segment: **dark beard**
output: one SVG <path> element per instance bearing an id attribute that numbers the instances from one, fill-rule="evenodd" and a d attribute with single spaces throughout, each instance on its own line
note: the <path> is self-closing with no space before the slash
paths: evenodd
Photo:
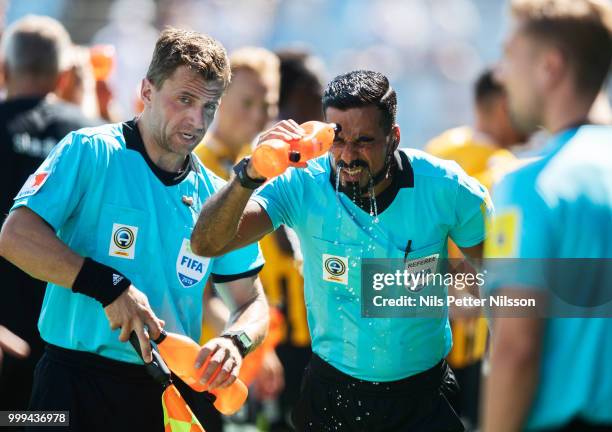
<path id="1" fill-rule="evenodd" d="M 340 180 L 338 184 L 338 191 L 343 193 L 355 201 L 354 197 L 360 197 L 362 194 L 362 189 L 360 186 L 359 181 L 355 182 L 346 182 L 344 183 Z M 336 164 L 336 171 L 332 174 L 339 176 L 341 179 L 341 175 L 339 170 L 344 168 L 348 169 L 352 169 L 360 167 L 367 171 L 371 179 L 371 174 L 367 162 L 358 159 L 353 161 L 349 164 L 347 164 L 341 160 Z M 335 182 L 337 179 L 334 179 Z"/>

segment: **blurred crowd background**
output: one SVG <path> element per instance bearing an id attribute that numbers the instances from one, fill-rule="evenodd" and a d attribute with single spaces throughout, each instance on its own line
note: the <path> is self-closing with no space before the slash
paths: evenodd
<path id="1" fill-rule="evenodd" d="M 139 83 L 145 72 L 159 30 L 167 25 L 189 28 L 207 33 L 221 41 L 229 51 L 245 45 L 255 45 L 274 50 L 290 47 L 307 49 L 320 59 L 324 82 L 345 71 L 360 68 L 374 69 L 388 76 L 398 93 L 398 120 L 402 130 L 402 146 L 423 148 L 427 141 L 449 127 L 472 123 L 471 85 L 483 68 L 499 59 L 502 48 L 502 38 L 508 24 L 507 5 L 503 0 L 302 0 L 24 0 L 14 1 L 2 0 L 6 25 L 29 13 L 53 16 L 65 25 L 76 44 L 111 44 L 115 46 L 116 65 L 109 79 L 117 103 L 116 109 L 120 118 L 128 118 L 134 114 Z"/>

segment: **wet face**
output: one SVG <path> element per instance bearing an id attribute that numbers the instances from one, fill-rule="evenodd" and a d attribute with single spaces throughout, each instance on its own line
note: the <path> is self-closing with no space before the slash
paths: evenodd
<path id="1" fill-rule="evenodd" d="M 508 97 L 510 117 L 515 128 L 524 133 L 529 134 L 535 131 L 542 123 L 542 102 L 546 99 L 543 90 L 546 85 L 546 73 L 543 61 L 542 46 L 531 37 L 522 32 L 518 25 L 505 44 L 503 59 L 496 70 L 496 78 L 504 85 Z"/>
<path id="2" fill-rule="evenodd" d="M 220 107 L 218 116 L 219 128 L 223 137 L 232 142 L 227 144 L 243 145 L 251 142 L 267 125 L 276 113 L 278 95 L 270 88 L 264 82 L 254 71 L 239 69 L 234 74 L 230 85 Z"/>
<path id="3" fill-rule="evenodd" d="M 191 70 L 186 66 L 179 66 L 172 75 L 163 82 L 161 88 L 157 89 L 146 78 L 143 83 L 142 96 L 145 106 L 150 112 L 148 127 L 153 138 L 154 144 L 158 146 L 162 153 L 170 153 L 183 156 L 187 156 L 203 138 L 215 115 L 223 90 L 223 83 L 215 81 L 205 81 L 200 74 Z"/>
<path id="4" fill-rule="evenodd" d="M 335 172 L 339 171 L 340 185 L 344 192 L 353 192 L 356 188 L 363 189 L 369 185 L 372 177 L 385 170 L 394 151 L 399 144 L 399 128 L 396 124 L 387 135 L 381 126 L 381 112 L 376 106 L 367 106 L 342 110 L 331 107 L 327 108 L 325 112 L 326 121 L 340 125 L 341 131 L 337 133 L 331 150 L 332 166 Z"/>

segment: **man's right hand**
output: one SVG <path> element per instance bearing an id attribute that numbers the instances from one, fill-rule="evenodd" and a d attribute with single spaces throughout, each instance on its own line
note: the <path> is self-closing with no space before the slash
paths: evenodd
<path id="1" fill-rule="evenodd" d="M 128 342 L 132 330 L 136 333 L 138 337 L 144 362 L 148 363 L 152 361 L 150 339 L 157 339 L 165 323 L 156 316 L 149 304 L 147 296 L 132 285 L 122 293 L 122 294 L 104 309 L 112 330 L 121 328 L 121 332 L 119 338 L 122 342 Z"/>
<path id="2" fill-rule="evenodd" d="M 257 146 L 266 141 L 273 139 L 278 139 L 287 142 L 296 141 L 302 139 L 305 134 L 304 129 L 292 119 L 279 121 L 269 129 L 261 133 L 258 137 Z M 247 166 L 247 175 L 253 179 L 261 179 L 265 177 L 258 173 L 251 160 Z M 304 168 L 308 165 L 304 162 L 293 163 L 292 161 L 291 166 Z"/>

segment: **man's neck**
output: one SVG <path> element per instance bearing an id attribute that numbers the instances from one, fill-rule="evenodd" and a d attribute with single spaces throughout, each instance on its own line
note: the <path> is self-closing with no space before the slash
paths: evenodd
<path id="1" fill-rule="evenodd" d="M 159 168 L 164 171 L 172 173 L 177 173 L 184 167 L 186 157 L 181 155 L 165 151 L 161 147 L 157 142 L 155 138 L 145 126 L 147 123 L 147 119 L 144 112 L 143 115 L 137 120 L 136 124 L 138 128 L 144 144 L 145 150 L 153 163 Z"/>
<path id="2" fill-rule="evenodd" d="M 22 98 L 43 98 L 52 93 L 55 87 L 49 83 L 41 83 L 37 81 L 29 80 L 22 80 L 24 81 L 12 82 L 7 82 L 6 87 L 6 94 L 7 100 Z"/>
<path id="3" fill-rule="evenodd" d="M 385 176 L 383 178 L 379 183 L 374 186 L 374 195 L 375 197 L 379 195 L 385 191 L 392 183 L 395 175 L 397 175 L 397 167 L 392 163 L 391 167 L 389 167 L 388 176 L 386 173 L 388 168 L 384 168 L 385 172 Z M 368 191 L 364 193 L 363 192 L 362 196 L 369 196 L 369 191 Z"/>
<path id="4" fill-rule="evenodd" d="M 574 126 L 588 122 L 590 108 L 593 101 L 586 101 L 584 97 L 579 97 L 575 94 L 567 90 L 547 98 L 547 104 L 543 120 L 543 125 L 550 133 L 555 134 Z"/>

